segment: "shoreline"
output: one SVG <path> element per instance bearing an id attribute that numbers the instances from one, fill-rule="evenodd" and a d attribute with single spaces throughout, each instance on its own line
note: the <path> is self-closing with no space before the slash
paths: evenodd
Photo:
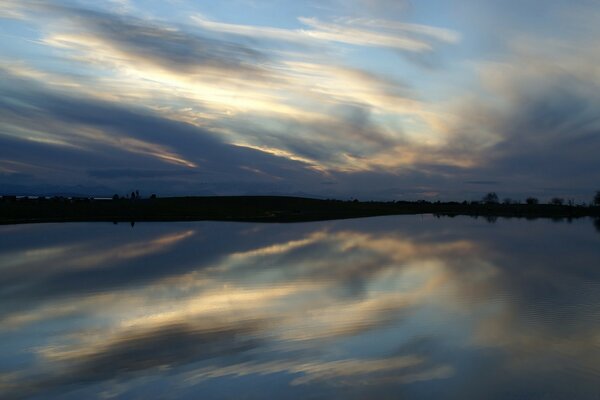
<path id="1" fill-rule="evenodd" d="M 462 215 L 492 219 L 497 218 L 527 218 L 573 219 L 585 217 L 600 218 L 600 207 L 544 204 L 514 204 L 451 202 L 368 202 L 314 199 L 310 198 L 275 196 L 210 196 L 208 197 L 171 197 L 148 199 L 101 199 L 70 198 L 48 199 L 13 199 L 0 201 L 0 225 L 8 225 L 34 223 L 87 222 L 145 222 L 212 221 L 281 223 L 319 221 L 393 215 L 409 215 L 430 214 L 450 217 Z"/>

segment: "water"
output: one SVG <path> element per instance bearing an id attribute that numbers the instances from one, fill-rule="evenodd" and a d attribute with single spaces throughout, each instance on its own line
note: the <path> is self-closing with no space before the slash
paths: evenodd
<path id="1" fill-rule="evenodd" d="M 600 234 L 589 219 L 567 222 L 512 220 L 499 219 L 494 223 L 463 217 L 439 219 L 429 216 L 400 216 L 297 224 L 255 224 L 208 222 L 113 224 L 96 223 L 0 226 L 0 398 L 66 399 L 329 398 L 358 399 L 377 398 L 600 399 Z"/>

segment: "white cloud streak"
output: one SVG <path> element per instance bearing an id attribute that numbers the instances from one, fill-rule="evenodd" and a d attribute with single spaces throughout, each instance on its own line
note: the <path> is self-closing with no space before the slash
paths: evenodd
<path id="1" fill-rule="evenodd" d="M 202 16 L 197 15 L 191 17 L 196 24 L 204 29 L 224 33 L 303 43 L 307 41 L 344 43 L 357 46 L 378 47 L 414 52 L 433 51 L 433 45 L 424 38 L 450 43 L 457 43 L 460 39 L 460 35 L 451 30 L 424 25 L 404 23 L 398 23 L 393 21 L 379 20 L 340 18 L 334 23 L 323 22 L 315 18 L 299 17 L 299 22 L 313 29 L 288 29 L 259 26 L 226 23 L 210 20 Z"/>

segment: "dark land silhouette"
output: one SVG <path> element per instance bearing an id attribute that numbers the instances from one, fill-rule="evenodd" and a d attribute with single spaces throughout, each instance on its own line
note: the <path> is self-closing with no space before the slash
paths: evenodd
<path id="1" fill-rule="evenodd" d="M 482 202 L 462 202 L 394 201 L 390 202 L 326 200 L 296 197 L 274 196 L 222 196 L 200 197 L 155 197 L 148 198 L 133 196 L 129 198 L 116 196 L 112 199 L 68 198 L 17 198 L 13 196 L 3 196 L 0 202 L 0 224 L 91 221 L 174 221 L 197 220 L 271 222 L 294 222 L 408 214 L 434 214 L 443 216 L 469 215 L 490 218 L 504 217 L 569 219 L 583 217 L 600 217 L 600 205 L 548 204 L 541 204 L 536 201 L 528 201 L 524 204 L 512 202 L 499 202 L 497 196 L 486 196 Z"/>

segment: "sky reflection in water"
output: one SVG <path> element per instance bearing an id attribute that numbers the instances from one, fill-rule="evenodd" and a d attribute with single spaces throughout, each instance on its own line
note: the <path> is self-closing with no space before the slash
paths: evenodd
<path id="1" fill-rule="evenodd" d="M 0 398 L 199 398 L 330 397 L 351 398 L 597 398 L 600 394 L 600 237 L 589 219 L 559 223 L 546 220 L 499 220 L 493 224 L 465 217 L 439 220 L 429 216 L 402 216 L 299 224 L 179 223 L 108 224 L 59 224 L 0 226 Z"/>

